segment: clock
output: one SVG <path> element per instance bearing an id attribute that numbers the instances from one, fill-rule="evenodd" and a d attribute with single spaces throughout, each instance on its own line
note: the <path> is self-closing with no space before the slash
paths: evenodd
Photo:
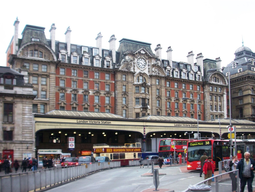
<path id="1" fill-rule="evenodd" d="M 140 69 L 144 69 L 146 66 L 146 61 L 144 59 L 140 58 L 137 60 L 137 65 Z"/>

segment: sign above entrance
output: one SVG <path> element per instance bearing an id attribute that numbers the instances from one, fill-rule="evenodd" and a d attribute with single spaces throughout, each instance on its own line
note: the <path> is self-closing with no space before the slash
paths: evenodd
<path id="1" fill-rule="evenodd" d="M 97 120 L 77 120 L 77 123 L 84 124 L 111 124 L 111 121 Z"/>

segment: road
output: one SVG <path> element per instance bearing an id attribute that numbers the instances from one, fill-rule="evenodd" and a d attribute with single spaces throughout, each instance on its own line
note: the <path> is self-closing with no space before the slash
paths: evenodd
<path id="1" fill-rule="evenodd" d="M 99 172 L 78 180 L 46 191 L 51 192 L 63 192 L 67 191 L 84 192 L 84 191 L 89 192 L 144 192 L 156 190 L 153 184 L 153 176 L 149 174 L 152 172 L 150 167 L 141 168 L 136 166 L 137 167 L 124 167 L 103 171 Z M 189 172 L 186 170 L 186 166 L 176 166 L 174 167 L 166 166 L 159 170 L 160 178 L 160 184 L 158 188 L 159 189 L 164 191 L 172 189 L 176 192 L 181 192 L 186 189 L 191 185 L 199 182 L 203 180 L 203 178 L 199 176 L 199 172 Z M 156 170 L 159 166 L 155 166 Z"/>

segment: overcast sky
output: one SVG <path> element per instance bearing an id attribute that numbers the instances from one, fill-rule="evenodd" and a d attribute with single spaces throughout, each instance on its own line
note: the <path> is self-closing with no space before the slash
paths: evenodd
<path id="1" fill-rule="evenodd" d="M 19 39 L 26 24 L 45 27 L 46 38 L 50 39 L 50 27 L 53 22 L 56 26 L 56 40 L 65 42 L 65 33 L 68 26 L 71 28 L 71 43 L 75 44 L 91 46 L 96 46 L 96 38 L 98 33 L 101 32 L 103 37 L 103 48 L 108 49 L 110 36 L 114 34 L 117 39 L 116 48 L 118 48 L 120 39 L 125 38 L 150 43 L 153 52 L 157 45 L 161 43 L 162 51 L 162 58 L 166 59 L 166 52 L 168 47 L 171 46 L 173 50 L 173 61 L 187 61 L 187 55 L 190 50 L 195 54 L 202 53 L 205 58 L 213 59 L 220 57 L 222 61 L 222 66 L 229 64 L 234 58 L 234 51 L 243 44 L 255 52 L 255 27 L 254 20 L 255 0 L 144 0 L 84 0 L 78 1 L 74 0 L 70 1 L 46 0 L 42 1 L 26 0 L 14 0 L 10 1 L 1 1 L 0 6 L 0 22 L 1 26 L 0 35 L 0 65 L 4 66 L 6 63 L 6 51 L 14 32 L 14 28 L 13 24 L 17 16 L 20 22 L 19 27 Z"/>

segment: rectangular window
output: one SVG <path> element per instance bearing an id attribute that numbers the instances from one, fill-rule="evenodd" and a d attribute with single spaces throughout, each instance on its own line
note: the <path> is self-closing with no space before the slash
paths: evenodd
<path id="1" fill-rule="evenodd" d="M 100 54 L 99 53 L 99 49 L 95 48 L 93 48 L 93 56 Z"/>
<path id="2" fill-rule="evenodd" d="M 99 108 L 95 108 L 95 112 L 99 112 Z"/>
<path id="3" fill-rule="evenodd" d="M 184 91 L 182 96 L 184 97 L 182 98 L 186 98 L 186 93 Z"/>
<path id="4" fill-rule="evenodd" d="M 88 71 L 84 71 L 84 77 L 86 78 L 90 77 L 88 75 Z"/>
<path id="5" fill-rule="evenodd" d="M 109 51 L 105 50 L 104 51 L 104 57 L 110 56 L 109 55 Z"/>
<path id="6" fill-rule="evenodd" d="M 83 57 L 83 64 L 85 65 L 89 65 L 89 58 Z"/>
<path id="7" fill-rule="evenodd" d="M 105 97 L 105 102 L 106 104 L 110 104 L 110 97 L 108 96 Z"/>
<path id="8" fill-rule="evenodd" d="M 77 81 L 72 81 L 72 88 L 77 88 Z"/>
<path id="9" fill-rule="evenodd" d="M 41 85 L 46 85 L 47 79 L 46 77 L 41 77 Z"/>
<path id="10" fill-rule="evenodd" d="M 210 105 L 210 111 L 214 110 L 212 109 L 212 105 Z"/>
<path id="11" fill-rule="evenodd" d="M 11 103 L 4 103 L 4 111 L 3 109 L 4 114 L 3 121 L 6 122 L 12 123 L 13 121 L 13 104 Z"/>
<path id="12" fill-rule="evenodd" d="M 202 95 L 198 94 L 198 100 L 201 100 L 201 96 Z"/>
<path id="13" fill-rule="evenodd" d="M 46 99 L 47 98 L 46 95 L 46 91 L 41 91 L 41 97 L 42 99 Z"/>
<path id="14" fill-rule="evenodd" d="M 212 101 L 212 95 L 209 96 L 210 101 Z"/>
<path id="15" fill-rule="evenodd" d="M 211 85 L 210 87 L 210 91 L 213 91 L 213 87 Z"/>
<path id="16" fill-rule="evenodd" d="M 72 111 L 77 111 L 77 108 L 76 107 L 72 107 Z"/>
<path id="17" fill-rule="evenodd" d="M 160 100 L 157 100 L 157 107 L 160 107 Z"/>
<path id="18" fill-rule="evenodd" d="M 175 116 L 178 117 L 180 115 L 177 113 L 175 113 Z"/>
<path id="19" fill-rule="evenodd" d="M 95 83 L 95 88 L 93 89 L 98 90 L 99 90 L 99 83 Z"/>
<path id="20" fill-rule="evenodd" d="M 219 111 L 222 111 L 221 106 L 220 104 L 219 109 Z"/>
<path id="21" fill-rule="evenodd" d="M 123 117 L 126 118 L 126 110 L 124 108 L 123 113 Z"/>
<path id="22" fill-rule="evenodd" d="M 83 101 L 84 103 L 88 102 L 88 95 L 83 95 Z"/>
<path id="23" fill-rule="evenodd" d="M 140 105 L 140 98 L 135 98 L 135 105 Z"/>
<path id="24" fill-rule="evenodd" d="M 40 113 L 43 113 L 44 115 L 45 111 L 45 105 L 41 104 L 40 105 Z"/>
<path id="25" fill-rule="evenodd" d="M 178 83 L 176 81 L 174 84 L 175 89 L 176 88 L 178 88 Z"/>
<path id="26" fill-rule="evenodd" d="M 186 113 L 185 114 L 184 112 L 183 117 L 186 117 Z"/>
<path id="27" fill-rule="evenodd" d="M 201 110 L 201 106 L 202 105 L 198 104 L 198 110 Z"/>
<path id="28" fill-rule="evenodd" d="M 156 90 L 156 95 L 159 95 L 159 89 Z"/>
<path id="29" fill-rule="evenodd" d="M 59 43 L 59 50 L 65 50 L 65 44 L 61 43 Z"/>
<path id="30" fill-rule="evenodd" d="M 122 104 L 126 104 L 126 97 L 123 97 L 123 101 Z"/>
<path id="31" fill-rule="evenodd" d="M 214 96 L 214 101 L 217 101 L 217 96 Z"/>
<path id="32" fill-rule="evenodd" d="M 190 88 L 190 90 L 193 90 L 193 85 L 191 83 Z"/>
<path id="33" fill-rule="evenodd" d="M 72 70 L 72 76 L 77 76 L 77 70 L 73 69 Z"/>
<path id="34" fill-rule="evenodd" d="M 192 110 L 194 109 L 194 104 L 192 104 L 190 105 Z"/>
<path id="35" fill-rule="evenodd" d="M 182 85 L 182 89 L 186 89 L 186 84 L 184 82 Z"/>
<path id="36" fill-rule="evenodd" d="M 6 141 L 12 141 L 13 139 L 13 131 L 8 131 L 4 130 L 3 133 L 3 140 Z"/>
<path id="37" fill-rule="evenodd" d="M 200 91 L 200 86 L 198 84 L 197 89 L 197 91 Z"/>
<path id="38" fill-rule="evenodd" d="M 170 108 L 170 102 L 167 102 L 167 108 Z"/>
<path id="39" fill-rule="evenodd" d="M 178 91 L 176 91 L 175 94 L 175 98 L 178 98 Z"/>
<path id="40" fill-rule="evenodd" d="M 126 85 L 123 85 L 122 90 L 124 92 L 126 92 Z"/>
<path id="41" fill-rule="evenodd" d="M 217 105 L 215 105 L 215 111 L 217 111 Z"/>
<path id="42" fill-rule="evenodd" d="M 186 103 L 183 103 L 183 109 L 186 109 Z"/>
<path id="43" fill-rule="evenodd" d="M 106 67 L 109 68 L 110 68 L 110 61 L 106 61 Z"/>
<path id="44" fill-rule="evenodd" d="M 145 87 L 141 87 L 141 93 L 145 93 Z"/>
<path id="45" fill-rule="evenodd" d="M 159 79 L 156 79 L 156 85 L 159 85 Z"/>
<path id="46" fill-rule="evenodd" d="M 105 91 L 110 91 L 110 86 L 111 85 L 107 84 L 105 86 Z"/>
<path id="47" fill-rule="evenodd" d="M 65 106 L 60 106 L 59 110 L 60 109 L 61 110 L 65 110 Z"/>
<path id="48" fill-rule="evenodd" d="M 61 54 L 61 62 L 66 62 L 66 55 L 65 54 Z"/>
<path id="49" fill-rule="evenodd" d="M 106 109 L 105 111 L 106 113 L 110 113 L 110 109 Z"/>
<path id="50" fill-rule="evenodd" d="M 77 64 L 77 56 L 72 56 L 72 62 L 73 64 Z"/>
<path id="51" fill-rule="evenodd" d="M 65 68 L 60 68 L 60 75 L 65 75 Z"/>
<path id="52" fill-rule="evenodd" d="M 62 80 L 61 78 L 60 83 L 60 87 L 65 87 L 65 80 Z"/>
<path id="53" fill-rule="evenodd" d="M 47 65 L 42 65 L 42 72 L 47 72 Z"/>
<path id="54" fill-rule="evenodd" d="M 243 104 L 243 99 L 239 99 L 239 104 Z"/>
<path id="55" fill-rule="evenodd" d="M 39 58 L 43 58 L 43 52 L 39 51 Z"/>
<path id="56" fill-rule="evenodd" d="M 167 87 L 170 87 L 170 83 L 171 82 L 167 81 Z"/>
<path id="57" fill-rule="evenodd" d="M 140 113 L 136 113 L 136 118 L 139 118 L 140 117 Z"/>
<path id="58" fill-rule="evenodd" d="M 33 64 L 33 69 L 34 71 L 38 71 L 38 68 L 39 70 L 38 64 Z"/>
<path id="59" fill-rule="evenodd" d="M 38 113 L 38 105 L 37 104 L 33 104 L 32 108 L 33 107 L 32 111 L 33 109 L 33 113 Z"/>
<path id="60" fill-rule="evenodd" d="M 99 79 L 99 72 L 95 72 L 94 77 L 95 79 Z"/>
<path id="61" fill-rule="evenodd" d="M 60 93 L 60 100 L 65 100 L 65 93 Z"/>
<path id="62" fill-rule="evenodd" d="M 175 102 L 175 109 L 178 109 L 178 102 Z"/>
<path id="63" fill-rule="evenodd" d="M 190 98 L 193 99 L 193 93 L 190 93 Z"/>
<path id="64" fill-rule="evenodd" d="M 84 108 L 83 110 L 84 112 L 88 112 L 88 108 Z"/>
<path id="65" fill-rule="evenodd" d="M 214 87 L 214 91 L 217 92 L 217 87 Z"/>
<path id="66" fill-rule="evenodd" d="M 125 81 L 126 81 L 126 75 L 122 75 L 122 80 Z"/>
<path id="67" fill-rule="evenodd" d="M 95 103 L 99 103 L 99 96 L 95 96 Z"/>
<path id="68" fill-rule="evenodd" d="M 83 82 L 83 89 L 88 89 L 88 82 Z"/>
<path id="69" fill-rule="evenodd" d="M 82 47 L 82 53 L 87 52 L 88 54 L 88 47 Z"/>
<path id="70" fill-rule="evenodd" d="M 33 57 L 33 50 L 30 50 L 29 53 L 29 57 Z"/>
<path id="71" fill-rule="evenodd" d="M 37 90 L 33 90 L 33 95 L 37 97 L 34 98 L 37 98 L 38 92 Z"/>
<path id="72" fill-rule="evenodd" d="M 38 57 L 38 50 L 34 50 L 34 57 Z"/>
<path id="73" fill-rule="evenodd" d="M 139 93 L 139 86 L 136 86 L 135 89 L 135 93 Z"/>
<path id="74" fill-rule="evenodd" d="M 24 63 L 24 65 L 23 66 L 27 69 L 29 70 L 30 66 L 29 63 Z"/>
<path id="75" fill-rule="evenodd" d="M 95 66 L 98 67 L 100 66 L 100 60 L 96 59 L 95 62 Z"/>
<path id="76" fill-rule="evenodd" d="M 105 80 L 110 80 L 110 74 L 106 73 L 108 74 L 105 74 Z"/>
<path id="77" fill-rule="evenodd" d="M 32 84 L 38 84 L 38 77 L 32 77 Z"/>
<path id="78" fill-rule="evenodd" d="M 77 94 L 72 94 L 72 101 L 77 101 Z"/>
<path id="79" fill-rule="evenodd" d="M 71 52 L 76 52 L 77 46 L 75 45 L 71 45 Z"/>
<path id="80" fill-rule="evenodd" d="M 167 97 L 170 97 L 170 91 L 167 91 Z"/>
<path id="81" fill-rule="evenodd" d="M 222 88 L 220 86 L 218 90 L 220 93 L 222 90 Z"/>

